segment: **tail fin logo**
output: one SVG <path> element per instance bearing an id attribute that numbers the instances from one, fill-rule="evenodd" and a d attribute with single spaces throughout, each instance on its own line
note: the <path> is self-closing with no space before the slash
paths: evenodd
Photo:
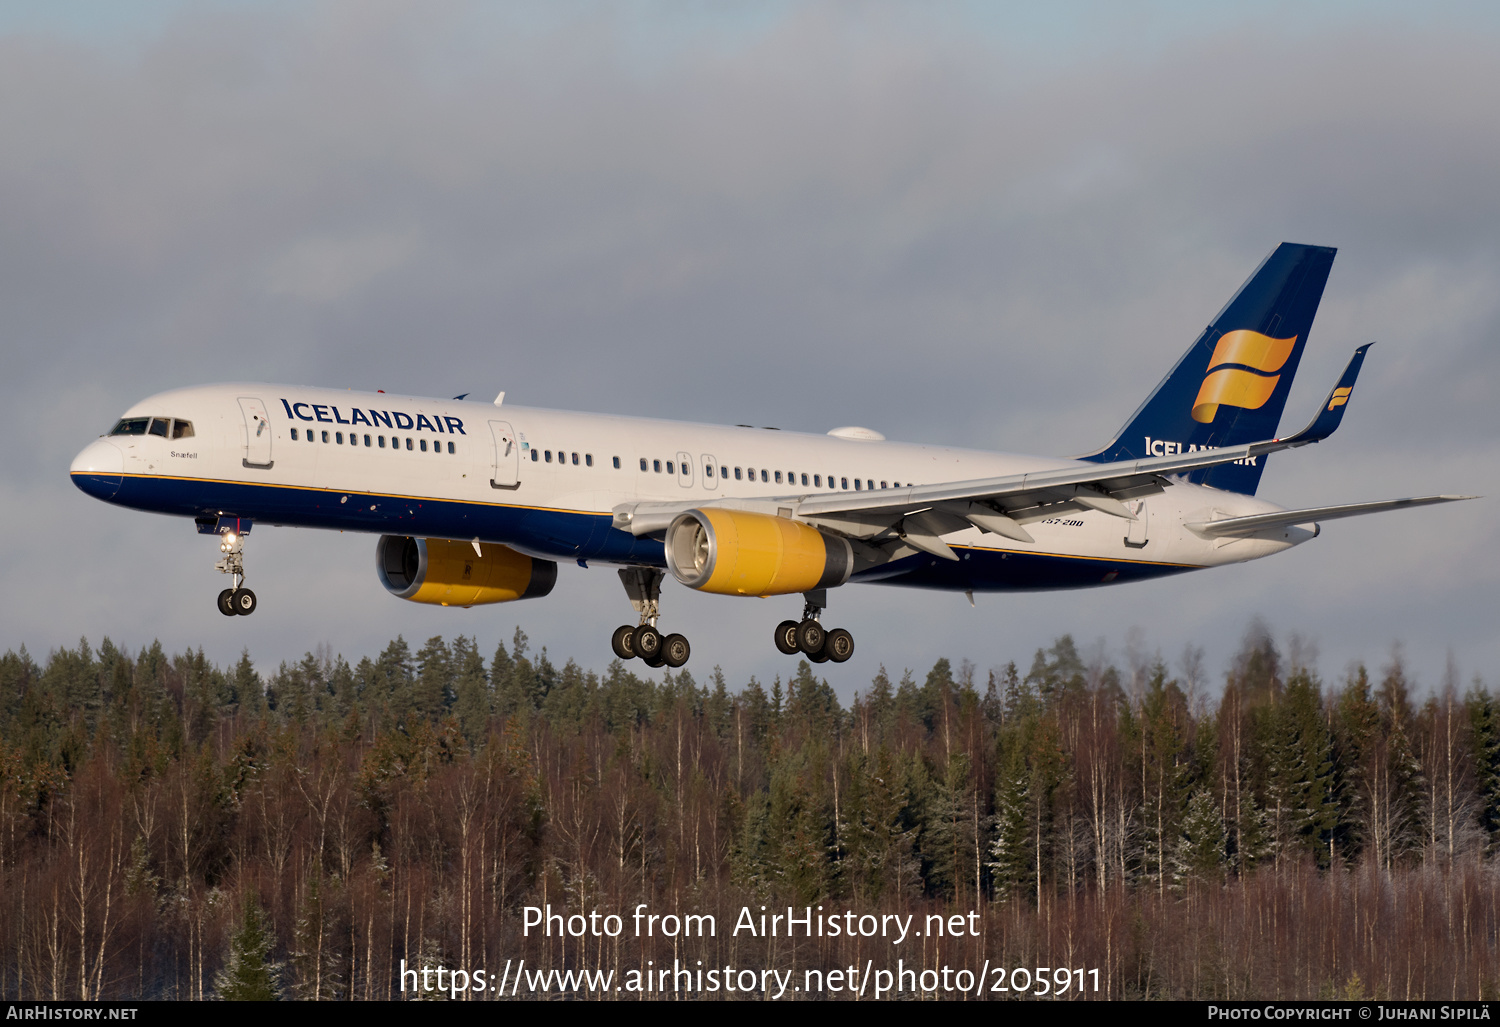
<path id="1" fill-rule="evenodd" d="M 1221 404 L 1247 409 L 1258 409 L 1270 399 L 1279 381 L 1279 371 L 1292 353 L 1297 337 L 1276 339 L 1258 332 L 1242 329 L 1226 333 L 1218 341 L 1208 367 L 1208 371 L 1192 408 L 1192 419 L 1205 424 L 1212 422 Z"/>
<path id="2" fill-rule="evenodd" d="M 1331 412 L 1337 407 L 1346 404 L 1352 392 L 1352 387 L 1338 387 L 1333 393 L 1328 404 L 1327 410 Z"/>

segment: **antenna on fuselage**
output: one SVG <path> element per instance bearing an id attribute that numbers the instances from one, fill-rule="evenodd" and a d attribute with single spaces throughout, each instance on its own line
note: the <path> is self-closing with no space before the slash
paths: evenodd
<path id="1" fill-rule="evenodd" d="M 505 397 L 505 391 L 501 391 L 496 397 L 492 404 L 496 406 L 501 406 Z"/>

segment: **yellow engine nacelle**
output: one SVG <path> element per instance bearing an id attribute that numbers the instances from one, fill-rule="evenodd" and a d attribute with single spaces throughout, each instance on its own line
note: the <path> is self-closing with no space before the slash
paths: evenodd
<path id="1" fill-rule="evenodd" d="M 666 563 L 681 583 L 701 591 L 729 595 L 766 596 L 796 593 L 840 585 L 848 580 L 853 567 L 853 552 L 848 540 L 826 534 L 790 518 L 709 507 L 687 511 L 674 519 L 665 536 Z"/>
<path id="2" fill-rule="evenodd" d="M 377 569 L 383 585 L 395 596 L 419 603 L 465 607 L 546 596 L 552 590 L 557 578 L 557 563 L 526 556 L 505 546 L 492 543 L 481 543 L 482 555 L 476 553 L 472 543 L 382 535 L 377 546 Z"/>

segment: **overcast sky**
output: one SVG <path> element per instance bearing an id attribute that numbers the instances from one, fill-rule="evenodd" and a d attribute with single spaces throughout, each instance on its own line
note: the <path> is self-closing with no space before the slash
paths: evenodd
<path id="1" fill-rule="evenodd" d="M 215 610 L 217 545 L 186 522 L 110 507 L 77 492 L 66 476 L 71 457 L 139 398 L 168 388 L 233 379 L 449 395 L 506 391 L 510 403 L 816 431 L 858 423 L 898 439 L 1067 456 L 1104 444 L 1266 253 L 1284 239 L 1340 247 L 1282 430 L 1301 427 L 1358 344 L 1378 339 L 1342 429 L 1330 442 L 1271 458 L 1259 494 L 1290 507 L 1459 491 L 1500 497 L 1500 20 L 1493 5 L 1241 5 L 1038 5 L 1048 13 L 1004 14 L 1000 5 L 163 3 L 0 6 L 0 483 L 0 649 L 26 644 L 35 657 L 78 639 L 204 647 L 222 663 L 247 646 L 263 670 L 321 645 L 357 660 L 396 636 L 475 634 L 486 649 L 521 625 L 537 646 L 603 670 L 611 629 L 633 617 L 612 569 L 563 566 L 551 598 L 459 612 L 399 602 L 377 583 L 371 536 L 262 527 L 246 548 L 257 614 L 228 620 Z M 1267 560 L 1148 583 L 1069 593 L 964 597 L 869 585 L 839 589 L 824 623 L 855 632 L 856 658 L 825 673 L 846 698 L 881 666 L 923 672 L 941 655 L 989 670 L 1068 633 L 1118 661 L 1201 646 L 1215 684 L 1255 616 L 1285 645 L 1299 633 L 1329 682 L 1359 659 L 1379 668 L 1399 642 L 1419 682 L 1439 681 L 1450 656 L 1462 679 L 1500 680 L 1500 534 L 1493 499 L 1327 524 L 1318 540 Z M 771 646 L 771 626 L 801 609 L 797 596 L 751 602 L 667 585 L 664 625 L 689 635 L 699 678 L 721 663 L 734 685 L 793 669 Z"/>

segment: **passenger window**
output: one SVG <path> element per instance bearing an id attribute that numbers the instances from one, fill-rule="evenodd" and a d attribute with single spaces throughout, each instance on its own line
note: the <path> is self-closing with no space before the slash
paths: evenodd
<path id="1" fill-rule="evenodd" d="M 451 455 L 456 453 L 455 443 L 450 440 L 447 444 L 448 452 Z"/>
<path id="2" fill-rule="evenodd" d="M 667 461 L 666 466 L 666 472 L 669 474 L 675 474 L 674 465 L 673 461 Z"/>
<path id="3" fill-rule="evenodd" d="M 706 476 L 711 478 L 716 476 L 716 472 L 712 464 L 707 464 L 705 467 L 705 472 Z"/>
<path id="4" fill-rule="evenodd" d="M 867 490 L 874 490 L 874 484 L 873 480 L 867 480 L 866 483 Z"/>
<path id="5" fill-rule="evenodd" d="M 341 432 L 335 432 L 335 444 L 343 444 L 344 440 L 343 433 Z"/>
<path id="6" fill-rule="evenodd" d="M 756 473 L 755 468 L 751 467 L 747 469 L 747 479 L 753 482 L 756 478 Z"/>
<path id="7" fill-rule="evenodd" d="M 290 438 L 293 442 L 298 440 L 298 430 L 295 426 L 290 429 Z"/>
<path id="8" fill-rule="evenodd" d="M 782 472 L 779 470 L 777 470 L 774 475 L 775 482 L 778 484 L 782 484 Z"/>
<path id="9" fill-rule="evenodd" d="M 612 457 L 613 469 L 621 469 L 621 461 L 619 456 Z"/>
<path id="10" fill-rule="evenodd" d="M 662 468 L 661 466 L 661 462 L 658 458 L 652 461 L 653 467 L 655 473 L 661 473 Z"/>
<path id="11" fill-rule="evenodd" d="M 742 480 L 742 471 L 740 467 L 736 467 L 734 470 L 734 476 L 735 480 Z"/>
<path id="12" fill-rule="evenodd" d="M 412 451 L 414 447 L 413 446 L 413 440 L 409 437 L 405 439 L 405 447 L 407 451 Z"/>
<path id="13" fill-rule="evenodd" d="M 545 462 L 552 463 L 552 454 L 550 450 L 544 451 L 544 456 Z"/>
<path id="14" fill-rule="evenodd" d="M 721 466 L 720 470 L 721 478 L 728 479 L 730 473 L 728 468 Z"/>
<path id="15" fill-rule="evenodd" d="M 325 430 L 321 430 L 321 439 L 324 444 L 329 443 L 329 432 Z"/>
<path id="16" fill-rule="evenodd" d="M 887 489 L 887 482 L 883 480 L 880 483 L 880 489 Z"/>
<path id="17" fill-rule="evenodd" d="M 149 434 L 165 438 L 169 436 L 170 423 L 167 419 L 159 418 L 153 418 L 148 429 Z"/>
<path id="18" fill-rule="evenodd" d="M 577 466 L 579 463 L 579 456 L 577 452 L 573 452 L 571 455 L 571 461 L 572 465 Z"/>
<path id="19" fill-rule="evenodd" d="M 145 435 L 150 418 L 129 418 L 120 420 L 110 434 L 113 435 Z"/>
<path id="20" fill-rule="evenodd" d="M 841 483 L 841 487 L 844 491 L 848 489 L 848 480 L 849 479 L 845 478 L 840 479 Z"/>
<path id="21" fill-rule="evenodd" d="M 532 462 L 539 462 L 539 451 L 532 449 L 530 450 L 531 458 Z"/>
<path id="22" fill-rule="evenodd" d="M 760 472 L 760 477 L 762 482 L 768 482 L 769 479 L 767 470 L 763 469 Z"/>
<path id="23" fill-rule="evenodd" d="M 856 478 L 854 483 L 854 487 L 857 492 L 861 489 L 861 480 Z"/>
<path id="24" fill-rule="evenodd" d="M 813 474 L 813 480 L 814 486 L 821 488 L 821 475 L 817 474 Z"/>
<path id="25" fill-rule="evenodd" d="M 645 473 L 648 469 L 648 462 L 646 458 L 641 458 L 639 462 L 640 464 L 640 470 Z"/>
<path id="26" fill-rule="evenodd" d="M 809 483 L 808 475 L 804 472 L 801 476 L 801 483 L 805 488 Z"/>
<path id="27" fill-rule="evenodd" d="M 585 462 L 586 466 L 591 467 L 593 466 L 592 454 L 585 454 Z"/>
<path id="28" fill-rule="evenodd" d="M 172 434 L 172 439 L 194 437 L 195 433 L 191 422 L 180 420 L 174 420 Z"/>
<path id="29" fill-rule="evenodd" d="M 386 442 L 384 435 L 377 437 L 378 447 L 381 448 L 385 448 Z"/>

